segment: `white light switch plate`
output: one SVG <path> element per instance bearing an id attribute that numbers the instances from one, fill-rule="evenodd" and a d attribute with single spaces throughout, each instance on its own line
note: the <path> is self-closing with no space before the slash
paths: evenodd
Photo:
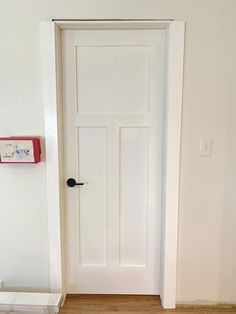
<path id="1" fill-rule="evenodd" d="M 212 155 L 212 148 L 213 140 L 211 139 L 201 139 L 200 142 L 200 156 L 203 157 L 211 157 Z"/>

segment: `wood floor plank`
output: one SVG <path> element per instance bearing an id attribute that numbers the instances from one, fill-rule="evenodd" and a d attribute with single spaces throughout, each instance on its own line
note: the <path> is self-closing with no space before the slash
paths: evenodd
<path id="1" fill-rule="evenodd" d="M 59 314 L 93 314 L 97 313 L 106 314 L 114 314 L 114 312 L 125 314 L 129 314 L 133 313 L 144 314 L 156 313 L 175 314 L 173 313 L 180 314 L 188 313 L 199 314 L 209 314 L 236 313 L 236 306 L 183 306 L 179 306 L 173 310 L 165 310 L 162 308 L 160 298 L 156 296 L 151 296 L 107 295 L 68 295 L 64 305 Z"/>

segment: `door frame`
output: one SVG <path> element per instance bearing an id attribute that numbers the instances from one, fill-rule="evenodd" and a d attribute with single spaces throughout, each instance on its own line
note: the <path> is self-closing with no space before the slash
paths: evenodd
<path id="1" fill-rule="evenodd" d="M 41 23 L 41 43 L 43 95 L 45 130 L 45 142 L 47 190 L 48 226 L 49 248 L 50 282 L 50 291 L 55 292 L 61 292 L 66 295 L 65 247 L 64 208 L 63 155 L 62 106 L 61 96 L 60 39 L 60 32 L 64 29 L 165 29 L 167 33 L 166 71 L 164 115 L 163 173 L 162 180 L 162 202 L 161 259 L 160 297 L 164 308 L 175 308 L 176 304 L 177 251 L 178 241 L 178 219 L 179 197 L 180 152 L 182 104 L 183 67 L 184 51 L 185 21 L 157 20 L 55 20 Z"/>

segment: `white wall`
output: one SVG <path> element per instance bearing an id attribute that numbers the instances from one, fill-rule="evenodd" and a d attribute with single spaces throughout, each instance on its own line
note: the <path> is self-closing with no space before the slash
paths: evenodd
<path id="1" fill-rule="evenodd" d="M 48 265 L 47 218 L 45 187 L 45 164 L 41 163 L 37 165 L 0 165 L 0 276 L 6 283 L 6 287 L 18 288 L 25 287 L 32 289 L 37 287 L 41 290 L 47 290 L 49 283 Z M 44 131 L 40 71 L 39 36 L 39 27 L 35 17 L 30 16 L 24 20 L 23 13 L 23 4 L 17 8 L 13 6 L 13 1 L 6 2 L 0 1 L 0 35 L 1 41 L 0 46 L 0 136 L 21 135 L 43 135 Z"/>
<path id="2" fill-rule="evenodd" d="M 236 302 L 236 194 L 234 190 L 236 183 L 236 146 L 234 136 L 236 132 L 236 89 L 235 84 L 236 62 L 236 22 L 235 18 L 236 0 L 56 0 L 0 0 L 0 36 L 1 40 L 0 57 L 0 135 L 43 135 L 43 113 L 40 68 L 40 42 L 39 23 L 53 18 L 171 18 L 187 20 L 184 81 L 183 125 L 182 134 L 180 219 L 179 223 L 178 302 Z M 6 281 L 6 286 L 47 290 L 49 283 L 46 194 L 45 183 L 45 164 L 20 166 L 0 166 L 0 277 Z M 212 158 L 200 158 L 198 152 L 200 138 L 214 138 L 213 154 Z"/>

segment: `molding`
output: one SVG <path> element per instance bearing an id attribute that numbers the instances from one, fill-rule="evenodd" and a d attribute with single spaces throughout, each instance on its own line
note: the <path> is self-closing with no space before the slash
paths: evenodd
<path id="1" fill-rule="evenodd" d="M 62 304 L 63 299 L 62 294 L 46 293 L 38 293 L 16 292 L 0 292 L 0 296 L 2 301 L 0 303 L 0 312 L 8 313 L 9 312 L 13 313 L 17 312 L 42 313 L 58 313 Z"/>
<path id="2" fill-rule="evenodd" d="M 185 23 L 181 21 L 165 20 L 79 20 L 73 21 L 59 20 L 52 22 L 42 22 L 42 49 L 43 93 L 45 124 L 47 189 L 49 247 L 50 279 L 50 291 L 66 293 L 65 278 L 65 271 L 64 228 L 63 223 L 64 219 L 63 184 L 62 177 L 63 173 L 62 162 L 62 150 L 61 117 L 62 113 L 60 97 L 61 88 L 60 83 L 60 66 L 59 61 L 60 48 L 59 37 L 61 29 L 167 29 L 167 65 L 166 72 L 167 76 L 166 87 L 164 153 L 163 189 L 162 194 L 162 248 L 161 257 L 162 261 L 161 274 L 161 288 L 160 286 L 162 304 L 164 308 L 175 308 L 176 302 L 177 245 L 178 227 L 180 147 L 181 129 L 182 95 L 183 67 L 184 43 Z"/>
<path id="3" fill-rule="evenodd" d="M 174 308 L 176 304 L 177 259 L 178 239 L 178 221 L 179 199 L 179 183 L 180 161 L 181 122 L 182 118 L 182 106 L 183 72 L 184 44 L 185 26 L 185 22 L 181 21 L 173 21 L 169 26 L 167 30 L 168 42 L 167 52 L 166 87 L 165 122 L 165 136 L 164 159 L 165 163 L 163 177 L 163 192 L 162 196 L 163 200 L 162 223 L 162 248 L 161 297 L 163 308 Z"/>
<path id="4" fill-rule="evenodd" d="M 64 276 L 63 271 L 64 266 L 63 247 L 63 227 L 62 223 L 65 219 L 62 219 L 63 213 L 63 204 L 62 193 L 63 187 L 61 178 L 62 174 L 62 160 L 60 152 L 61 150 L 61 139 L 59 127 L 61 125 L 60 116 L 60 89 L 58 55 L 58 43 L 59 33 L 55 23 L 41 22 L 41 38 L 42 70 L 43 92 L 44 113 L 45 131 L 46 168 L 47 180 L 47 196 L 48 218 L 49 255 L 50 277 L 50 292 L 60 292 L 64 293 L 64 285 L 63 280 Z"/>
<path id="5" fill-rule="evenodd" d="M 166 29 L 169 25 L 171 22 L 171 20 L 154 20 L 156 19 L 150 20 L 117 20 L 113 19 L 115 20 L 54 20 L 57 26 L 61 29 Z"/>

